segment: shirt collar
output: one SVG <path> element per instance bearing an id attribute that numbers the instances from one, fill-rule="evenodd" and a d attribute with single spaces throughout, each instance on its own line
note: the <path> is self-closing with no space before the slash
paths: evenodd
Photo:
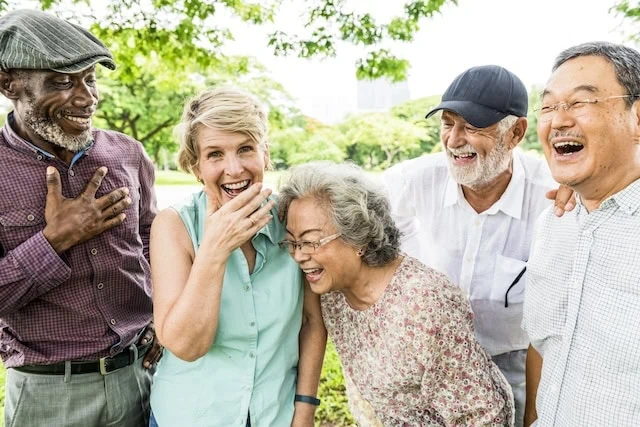
<path id="1" fill-rule="evenodd" d="M 599 209 L 606 209 L 613 206 L 617 206 L 621 210 L 629 215 L 633 215 L 640 207 L 640 179 L 638 179 L 617 193 L 602 202 Z M 581 199 L 580 195 L 576 193 L 576 209 L 578 215 L 584 210 L 585 214 L 587 211 Z"/>
<path id="2" fill-rule="evenodd" d="M 277 214 L 278 214 L 277 209 L 278 204 L 276 199 L 276 204 L 270 213 L 273 215 L 273 218 L 261 229 L 255 235 L 260 235 L 261 234 L 265 236 L 270 240 L 272 244 L 276 245 L 284 239 L 285 234 L 285 230 L 283 224 L 279 220 Z M 274 196 L 270 196 L 268 200 L 274 199 Z"/>
<path id="3" fill-rule="evenodd" d="M 491 215 L 501 211 L 507 215 L 517 219 L 521 219 L 524 205 L 524 197 L 525 177 L 524 168 L 518 154 L 513 150 L 512 155 L 513 171 L 511 179 L 505 191 L 498 201 L 482 214 Z M 461 185 L 456 182 L 449 170 L 443 203 L 443 207 L 449 207 L 456 204 L 469 204 L 464 197 Z"/>
<path id="4" fill-rule="evenodd" d="M 51 154 L 19 136 L 14 130 L 12 126 L 15 120 L 12 112 L 8 114 L 8 115 L 2 130 L 3 137 L 7 143 L 11 148 L 24 153 L 32 155 L 38 160 L 50 160 L 55 158 L 55 155 Z M 81 156 L 88 154 L 94 143 L 93 139 L 88 146 L 84 149 L 75 154 L 72 164 L 76 162 Z"/>

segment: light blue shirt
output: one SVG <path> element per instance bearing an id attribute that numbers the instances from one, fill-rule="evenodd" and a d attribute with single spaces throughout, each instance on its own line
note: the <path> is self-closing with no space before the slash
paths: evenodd
<path id="1" fill-rule="evenodd" d="M 303 285 L 301 271 L 285 249 L 280 248 L 277 243 L 284 238 L 285 228 L 277 219 L 277 208 L 271 210 L 273 219 L 251 239 L 257 254 L 253 273 L 249 274 L 247 262 L 240 248 L 233 251 L 227 262 L 224 276 L 218 327 L 213 345 L 204 356 L 193 362 L 182 361 L 166 349 L 154 377 L 151 396 L 152 409 L 159 426 L 245 426 L 249 412 L 252 426 L 289 426 L 293 417 L 298 359 L 298 339 L 302 318 Z M 180 215 L 197 250 L 204 231 L 204 220 L 206 213 L 206 194 L 200 192 L 194 194 L 188 204 L 174 207 Z"/>

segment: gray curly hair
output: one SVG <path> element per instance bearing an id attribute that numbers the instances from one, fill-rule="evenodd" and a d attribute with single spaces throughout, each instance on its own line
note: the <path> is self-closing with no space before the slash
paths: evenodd
<path id="1" fill-rule="evenodd" d="M 337 164 L 325 161 L 309 163 L 292 168 L 288 177 L 280 182 L 279 218 L 285 222 L 289 207 L 293 200 L 312 197 L 329 207 L 332 222 L 344 241 L 355 248 L 364 249 L 363 260 L 367 265 L 375 267 L 388 264 L 398 257 L 400 250 L 400 233 L 391 216 L 390 207 L 386 194 L 382 187 L 369 177 L 358 167 L 352 164 Z"/>

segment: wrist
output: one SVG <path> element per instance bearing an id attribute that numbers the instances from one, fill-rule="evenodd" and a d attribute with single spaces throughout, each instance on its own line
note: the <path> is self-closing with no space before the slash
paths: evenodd
<path id="1" fill-rule="evenodd" d="M 311 405 L 316 406 L 320 405 L 321 401 L 317 397 L 313 396 L 304 395 L 296 394 L 294 400 L 294 402 L 298 402 L 305 403 Z"/>

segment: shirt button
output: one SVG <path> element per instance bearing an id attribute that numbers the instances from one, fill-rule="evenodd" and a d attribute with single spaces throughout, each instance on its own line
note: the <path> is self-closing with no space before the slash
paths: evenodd
<path id="1" fill-rule="evenodd" d="M 254 352 L 250 352 L 249 354 L 250 358 L 255 358 L 256 356 Z"/>
<path id="2" fill-rule="evenodd" d="M 244 288 L 245 291 L 250 291 L 250 286 L 248 285 L 247 284 Z"/>
<path id="3" fill-rule="evenodd" d="M 111 325 L 115 325 L 116 324 L 116 320 L 115 319 L 111 319 L 110 321 Z"/>
<path id="4" fill-rule="evenodd" d="M 43 156 L 42 155 L 38 155 L 37 158 L 37 160 L 42 160 L 43 158 Z"/>
<path id="5" fill-rule="evenodd" d="M 98 282 L 97 287 L 99 290 L 103 289 L 104 285 L 103 283 L 99 283 Z"/>
<path id="6" fill-rule="evenodd" d="M 69 170 L 69 175 L 73 177 L 74 175 L 75 177 L 75 172 L 73 170 Z"/>
<path id="7" fill-rule="evenodd" d="M 97 255 L 98 252 L 96 248 L 92 248 L 90 252 L 93 255 Z"/>
<path id="8" fill-rule="evenodd" d="M 250 326 L 253 327 L 255 326 L 255 322 L 251 321 L 253 322 L 250 322 Z"/>
<path id="9" fill-rule="evenodd" d="M 27 216 L 27 220 L 29 221 L 33 221 L 35 219 L 34 215 L 30 214 L 28 215 Z"/>

